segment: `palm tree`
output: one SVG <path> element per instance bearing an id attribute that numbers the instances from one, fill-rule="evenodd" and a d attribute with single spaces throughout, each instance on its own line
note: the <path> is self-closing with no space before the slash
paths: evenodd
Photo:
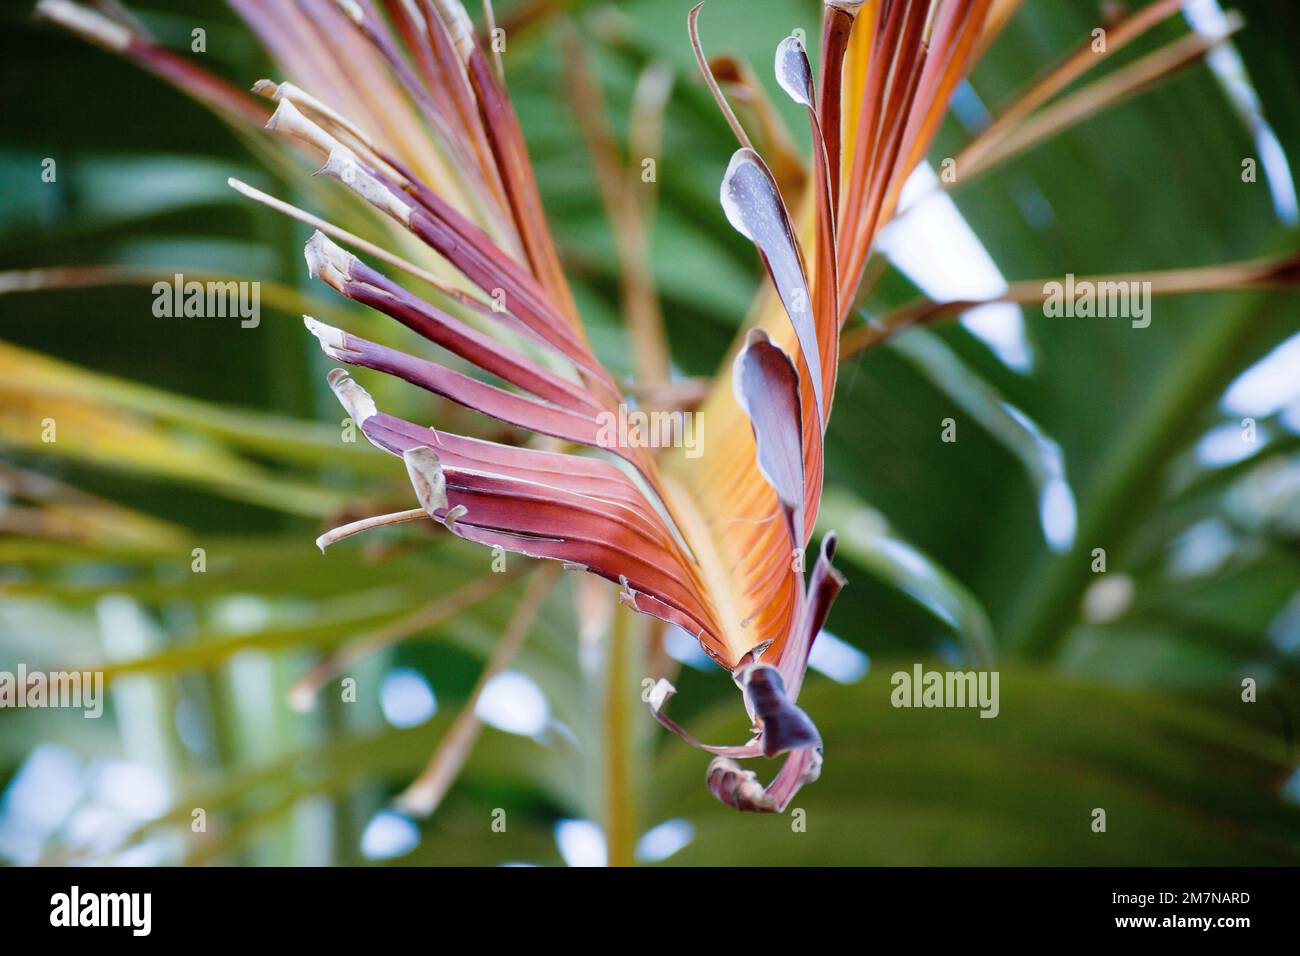
<path id="1" fill-rule="evenodd" d="M 807 115 L 809 150 L 802 156 L 761 84 L 740 60 L 705 56 L 694 8 L 686 32 L 704 83 L 737 143 L 721 181 L 719 206 L 729 224 L 756 247 L 767 274 L 714 380 L 684 378 L 672 364 L 668 332 L 649 254 L 656 186 L 643 161 L 655 157 L 668 94 L 663 65 L 649 61 L 638 77 L 626 150 L 611 131 L 583 42 L 569 25 L 560 29 L 569 92 L 609 220 L 630 357 L 601 357 L 548 222 L 517 111 L 506 96 L 501 41 L 517 32 L 485 6 L 483 41 L 459 2 L 232 4 L 290 80 L 257 82 L 250 97 L 203 67 L 167 51 L 126 15 L 107 16 L 64 0 L 41 0 L 40 13 L 159 74 L 215 111 L 308 198 L 294 205 L 232 178 L 238 192 L 315 229 L 305 247 L 309 275 L 371 313 L 340 309 L 299 288 L 263 285 L 265 298 L 301 314 L 329 359 L 382 372 L 438 396 L 435 417 L 379 377 L 369 391 L 339 368 L 327 375 L 352 430 L 404 461 L 408 490 L 384 483 L 377 516 L 348 491 L 285 478 L 239 457 L 384 476 L 385 469 L 320 430 L 258 415 L 232 414 L 56 364 L 37 365 L 14 383 L 34 416 L 57 396 L 82 432 L 130 423 L 133 464 L 249 501 L 343 522 L 319 537 L 320 548 L 378 528 L 387 549 L 427 540 L 420 554 L 449 547 L 433 528 L 490 548 L 491 567 L 478 574 L 462 550 L 444 557 L 460 574 L 432 600 L 380 602 L 372 616 L 315 619 L 306 642 L 327 652 L 289 688 L 288 699 L 309 708 L 323 687 L 380 647 L 482 612 L 518 578 L 506 552 L 538 559 L 473 688 L 397 805 L 412 816 L 432 814 L 472 755 L 484 698 L 552 606 L 571 603 L 599 701 L 587 714 L 561 723 L 593 764 L 609 861 L 631 862 L 639 804 L 651 798 L 629 702 L 639 686 L 659 723 L 714 755 L 705 778 L 714 797 L 739 810 L 782 810 L 822 766 L 823 733 L 812 723 L 834 714 L 838 741 L 855 741 L 848 793 L 859 795 L 875 772 L 872 726 L 898 724 L 897 707 L 842 724 L 835 706 L 798 705 L 808 660 L 844 578 L 831 566 L 839 530 L 849 558 L 948 623 L 963 665 L 1009 673 L 1024 734 L 1037 687 L 1045 700 L 1073 694 L 1071 712 L 1124 709 L 1159 741 L 1163 719 L 1202 732 L 1191 752 L 1212 752 L 1208 724 L 1115 695 L 1127 672 L 1121 666 L 1097 688 L 1057 682 L 1097 629 L 1138 613 L 1132 593 L 1143 551 L 1121 545 L 1137 484 L 1184 449 L 1193 416 L 1295 321 L 1260 322 L 1260 290 L 1294 283 L 1296 255 L 1253 256 L 1217 266 L 1084 276 L 1082 285 L 1172 295 L 1248 289 L 1254 297 L 1196 341 L 1096 482 L 1076 530 L 1060 447 L 986 379 L 1011 375 L 978 376 L 945 339 L 920 327 L 1010 302 L 1040 304 L 1052 296 L 1054 277 L 939 294 L 901 305 L 877 242 L 917 244 L 947 197 L 1109 108 L 1221 52 L 1240 23 L 1230 18 L 1184 33 L 1090 82 L 1088 74 L 1170 27 L 1182 4 L 1159 1 L 1107 22 L 1014 97 L 925 178 L 950 99 L 973 100 L 967 74 L 994 52 L 1017 2 L 826 3 L 817 77 L 797 34 L 776 46 L 776 83 Z M 885 345 L 1017 460 L 1036 488 L 1048 554 L 1022 599 L 1002 610 L 1006 582 L 987 572 L 978 599 L 855 498 L 879 457 L 857 455 L 824 502 L 832 405 L 842 363 Z M 38 536 L 71 538 L 79 548 L 122 547 L 136 560 L 177 551 L 178 530 L 16 470 Z M 662 676 L 676 668 L 665 652 L 688 634 L 741 690 L 752 738 L 738 746 L 705 746 L 662 710 L 674 687 Z M 189 654 L 177 647 L 106 668 L 111 676 L 210 669 L 240 649 L 301 644 L 275 626 Z M 13 290 L 152 281 L 156 268 L 72 267 L 11 275 Z M 1114 766 L 1142 766 L 1158 786 L 1203 785 L 1198 812 L 1223 812 L 1224 793 L 1183 766 L 1163 777 L 1139 743 Z M 1283 767 L 1238 716 L 1242 735 L 1214 740 L 1263 779 Z M 629 410 L 702 429 L 697 449 L 627 431 Z M 203 436 L 204 445 L 174 459 L 142 419 Z M 1259 854 L 1295 841 L 1262 835 L 1295 819 L 1281 808 L 1254 817 Z M 353 556 L 335 574 L 350 582 L 404 580 Z M 785 763 L 768 786 L 737 760 L 785 755 Z M 568 581 L 553 562 L 618 583 L 619 590 Z M 958 419 L 946 416 L 940 444 L 961 447 Z M 96 517 L 90 526 L 51 519 L 71 508 Z M 820 528 L 821 548 L 807 576 L 802 555 Z M 1139 563 L 1110 579 L 1111 551 Z M 1096 728 L 1074 744 L 1086 766 Z M 497 421 L 490 427 L 452 409 L 456 405 Z M 958 753 L 983 752 L 977 735 Z M 92 442 L 71 451 L 95 459 Z"/>

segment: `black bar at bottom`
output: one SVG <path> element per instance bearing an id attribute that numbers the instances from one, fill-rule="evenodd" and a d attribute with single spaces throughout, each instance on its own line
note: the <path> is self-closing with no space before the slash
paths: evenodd
<path id="1" fill-rule="evenodd" d="M 443 932 L 487 932 L 495 943 L 503 933 L 552 935 L 561 919 L 568 934 L 627 918 L 629 932 L 667 933 L 685 917 L 715 921 L 758 943 L 771 928 L 804 926 L 820 935 L 843 923 L 866 940 L 873 929 L 922 930 L 927 939 L 958 938 L 978 925 L 981 938 L 1116 937 L 1184 939 L 1195 935 L 1221 942 L 1294 929 L 1296 874 L 1294 869 L 827 869 L 726 871 L 721 869 L 608 871 L 500 869 L 458 870 L 379 868 L 341 870 L 247 869 L 75 869 L 0 870 L 0 911 L 6 944 L 33 936 L 136 939 L 214 943 L 260 940 L 337 945 L 351 939 L 374 943 L 376 933 L 415 933 L 432 942 Z"/>

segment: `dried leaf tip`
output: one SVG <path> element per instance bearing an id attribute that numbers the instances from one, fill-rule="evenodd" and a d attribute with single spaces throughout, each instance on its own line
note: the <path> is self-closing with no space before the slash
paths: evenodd
<path id="1" fill-rule="evenodd" d="M 301 124 L 323 125 L 317 130 L 302 130 L 314 138 L 307 140 L 323 152 L 328 153 L 338 142 L 331 133 L 327 137 L 325 127 L 345 133 L 373 155 L 375 148 L 369 137 L 345 116 L 305 90 L 288 81 L 277 83 L 263 78 L 255 84 L 251 91 L 277 103 L 290 102 L 302 117 Z M 377 164 L 383 166 L 386 172 L 397 172 L 380 159 Z"/>
<path id="2" fill-rule="evenodd" d="M 327 383 L 354 422 L 359 426 L 378 413 L 377 406 L 368 392 L 353 380 L 347 371 L 337 368 L 331 370 L 327 376 Z"/>
<path id="3" fill-rule="evenodd" d="M 68 0 L 40 0 L 35 10 L 36 17 L 47 19 L 79 35 L 97 45 L 116 52 L 122 52 L 128 48 L 133 38 L 130 29 L 92 10 L 80 6 Z"/>
<path id="4" fill-rule="evenodd" d="M 358 259 L 329 239 L 317 229 L 304 247 L 304 255 L 311 278 L 319 278 L 338 291 L 343 292 L 343 285 L 351 276 L 353 265 Z"/>
<path id="5" fill-rule="evenodd" d="M 294 137 L 325 154 L 330 154 L 333 150 L 342 148 L 338 140 L 316 123 L 309 119 L 291 100 L 281 95 L 276 108 L 264 126 L 267 130 Z"/>
<path id="6" fill-rule="evenodd" d="M 710 761 L 706 774 L 708 788 L 720 802 L 737 810 L 751 812 L 777 812 L 777 806 L 758 779 L 754 772 L 743 768 L 736 761 L 726 757 L 719 756 Z"/>
<path id="7" fill-rule="evenodd" d="M 337 144 L 330 152 L 327 161 L 317 172 L 335 179 L 347 186 L 372 205 L 396 219 L 404 225 L 409 225 L 413 211 L 411 206 L 400 199 L 375 176 L 359 163 L 354 153 L 346 147 Z"/>
<path id="8" fill-rule="evenodd" d="M 344 333 L 340 330 L 319 321 L 309 316 L 303 315 L 303 321 L 309 332 L 318 339 L 324 352 L 332 358 L 343 360 L 338 354 L 339 350 L 345 347 Z"/>
<path id="9" fill-rule="evenodd" d="M 647 699 L 652 711 L 657 713 L 662 710 L 667 700 L 676 693 L 676 688 L 671 682 L 664 678 L 660 678 L 651 689 Z"/>

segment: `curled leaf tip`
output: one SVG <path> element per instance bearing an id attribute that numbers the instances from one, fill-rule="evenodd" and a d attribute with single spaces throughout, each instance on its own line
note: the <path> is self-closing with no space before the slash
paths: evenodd
<path id="1" fill-rule="evenodd" d="M 320 126 L 311 120 L 290 99 L 280 96 L 275 110 L 265 124 L 266 130 L 292 137 L 323 153 L 327 154 L 340 147 L 338 141 Z"/>
<path id="2" fill-rule="evenodd" d="M 455 533 L 455 525 L 458 520 L 468 514 L 468 508 L 463 505 L 457 505 L 448 509 L 443 523 L 448 530 Z"/>
<path id="3" fill-rule="evenodd" d="M 741 679 L 741 684 L 757 725 L 762 728 L 763 755 L 770 757 L 793 750 L 809 747 L 820 747 L 822 742 L 819 732 L 807 714 L 790 700 L 787 694 L 784 680 L 776 666 L 755 663 L 746 668 Z"/>
<path id="4" fill-rule="evenodd" d="M 668 699 L 676 693 L 676 688 L 671 682 L 664 678 L 660 678 L 651 689 L 647 699 L 652 710 L 656 712 L 661 711 Z"/>
<path id="5" fill-rule="evenodd" d="M 335 368 L 327 374 L 327 383 L 354 422 L 360 427 L 366 420 L 378 413 L 377 407 L 368 392 L 353 380 L 346 370 Z"/>
<path id="6" fill-rule="evenodd" d="M 342 293 L 342 284 L 351 276 L 353 264 L 357 261 L 356 257 L 326 237 L 321 231 L 317 229 L 304 248 L 304 255 L 310 276 L 321 280 Z"/>
<path id="7" fill-rule="evenodd" d="M 803 517 L 806 481 L 803 462 L 802 407 L 799 391 L 799 374 L 790 356 L 770 340 L 765 332 L 757 328 L 750 331 L 745 346 L 736 356 L 733 372 L 733 389 L 738 403 L 750 420 L 756 442 L 756 465 L 777 496 L 790 531 L 792 548 L 802 546 Z"/>
<path id="8" fill-rule="evenodd" d="M 791 35 L 782 40 L 777 47 L 775 57 L 775 75 L 779 85 L 796 103 L 807 108 L 813 108 L 815 96 L 811 68 L 803 43 L 797 36 Z"/>
<path id="9" fill-rule="evenodd" d="M 317 173 L 337 180 L 352 190 L 369 203 L 405 225 L 409 225 L 414 209 L 388 189 L 378 178 L 359 162 L 354 152 L 345 146 L 336 144 L 329 152 L 327 160 Z"/>
<path id="10" fill-rule="evenodd" d="M 734 152 L 720 186 L 720 201 L 727 219 L 735 229 L 757 247 L 796 334 L 800 351 L 809 370 L 820 430 L 822 424 L 823 386 L 818 335 L 812 312 L 812 298 L 794 228 L 774 179 L 758 153 L 746 145 Z"/>
<path id="11" fill-rule="evenodd" d="M 327 353 L 344 345 L 344 337 L 341 330 L 319 321 L 308 315 L 303 315 L 303 323 L 308 330 L 321 344 L 323 348 Z"/>
<path id="12" fill-rule="evenodd" d="M 706 774 L 707 785 L 715 797 L 724 804 L 738 810 L 748 812 L 777 812 L 777 807 L 760 782 L 754 772 L 743 768 L 735 760 L 719 756 L 710 761 Z"/>

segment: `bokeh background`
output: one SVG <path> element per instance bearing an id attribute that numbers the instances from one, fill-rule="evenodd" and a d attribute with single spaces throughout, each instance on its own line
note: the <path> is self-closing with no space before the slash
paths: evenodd
<path id="1" fill-rule="evenodd" d="M 847 577 L 802 700 L 826 739 L 823 778 L 798 794 L 799 818 L 742 816 L 715 804 L 702 784 L 706 758 L 658 728 L 638 701 L 620 725 L 629 752 L 611 751 L 607 638 L 582 634 L 576 576 L 562 575 L 515 656 L 475 699 L 483 731 L 439 809 L 426 819 L 397 813 L 391 802 L 445 739 L 528 586 L 522 573 L 457 614 L 438 603 L 488 572 L 486 553 L 449 536 L 402 529 L 316 551 L 320 530 L 404 497 L 401 465 L 364 443 L 346 443 L 323 375 L 330 365 L 298 321 L 302 296 L 367 335 L 382 323 L 310 286 L 300 253 L 309 232 L 241 199 L 224 184 L 231 175 L 312 208 L 301 177 L 277 178 L 250 144 L 192 101 L 130 65 L 30 18 L 31 3 L 7 3 L 0 30 L 0 668 L 104 668 L 111 683 L 103 719 L 55 710 L 0 711 L 0 859 L 6 863 L 601 864 L 611 776 L 621 766 L 641 862 L 675 864 L 1142 864 L 1295 862 L 1300 855 L 1296 731 L 1300 700 L 1300 296 L 1256 291 L 1157 300 L 1149 329 L 1119 321 L 1046 319 L 1037 308 L 991 305 L 956 323 L 911 331 L 844 364 L 828 442 L 826 528 L 838 528 Z M 1198 266 L 1296 250 L 1300 10 L 1289 0 L 1240 0 L 1247 26 L 1210 58 L 944 195 L 924 200 L 884 236 L 883 278 L 861 310 L 868 317 L 915 299 L 995 296 L 1008 280 Z M 675 76 L 664 119 L 651 256 L 677 372 L 683 379 L 714 374 L 761 277 L 754 249 L 727 226 L 715 197 L 734 143 L 694 72 L 682 1 L 501 3 L 507 76 L 567 271 L 600 357 L 620 375 L 632 369 L 619 306 L 618 260 L 564 79 L 563 37 L 578 36 L 621 144 L 637 77 L 657 63 Z M 1107 11 L 1088 0 L 1027 2 L 958 94 L 930 161 L 953 155 L 1021 88 L 1085 39 Z M 16 270 L 113 264 L 155 275 L 229 273 L 263 282 L 263 321 L 154 317 L 150 281 L 24 292 Z M 684 635 L 634 635 L 622 664 L 629 701 L 646 675 L 674 677 L 673 715 L 705 740 L 740 740 L 746 728 L 733 685 Z M 818 37 L 818 3 L 709 0 L 701 22 L 706 48 L 749 61 L 802 150 L 806 123 L 770 77 L 774 46 L 796 27 Z M 130 7 L 165 45 L 187 51 L 194 27 L 206 29 L 205 65 L 243 87 L 276 72 L 239 20 L 219 2 L 145 0 Z M 1000 714 L 891 708 L 889 675 L 900 669 L 970 666 L 987 646 L 1001 675 Z M 1106 75 L 1216 19 L 1219 4 L 1197 1 L 1081 81 Z M 388 408 L 454 430 L 482 430 L 473 415 L 369 378 Z M 346 662 L 304 712 L 290 707 L 289 690 L 312 666 L 384 634 L 404 639 Z M 1242 159 L 1258 159 L 1258 181 L 1242 182 Z M 43 418 L 57 419 L 58 441 L 41 442 Z M 943 419 L 956 421 L 957 442 L 939 440 Z M 56 182 L 41 182 L 43 159 L 57 160 Z M 1258 441 L 1242 441 L 1242 419 L 1255 419 Z M 1106 549 L 1106 573 L 1093 573 L 1093 548 Z"/>

